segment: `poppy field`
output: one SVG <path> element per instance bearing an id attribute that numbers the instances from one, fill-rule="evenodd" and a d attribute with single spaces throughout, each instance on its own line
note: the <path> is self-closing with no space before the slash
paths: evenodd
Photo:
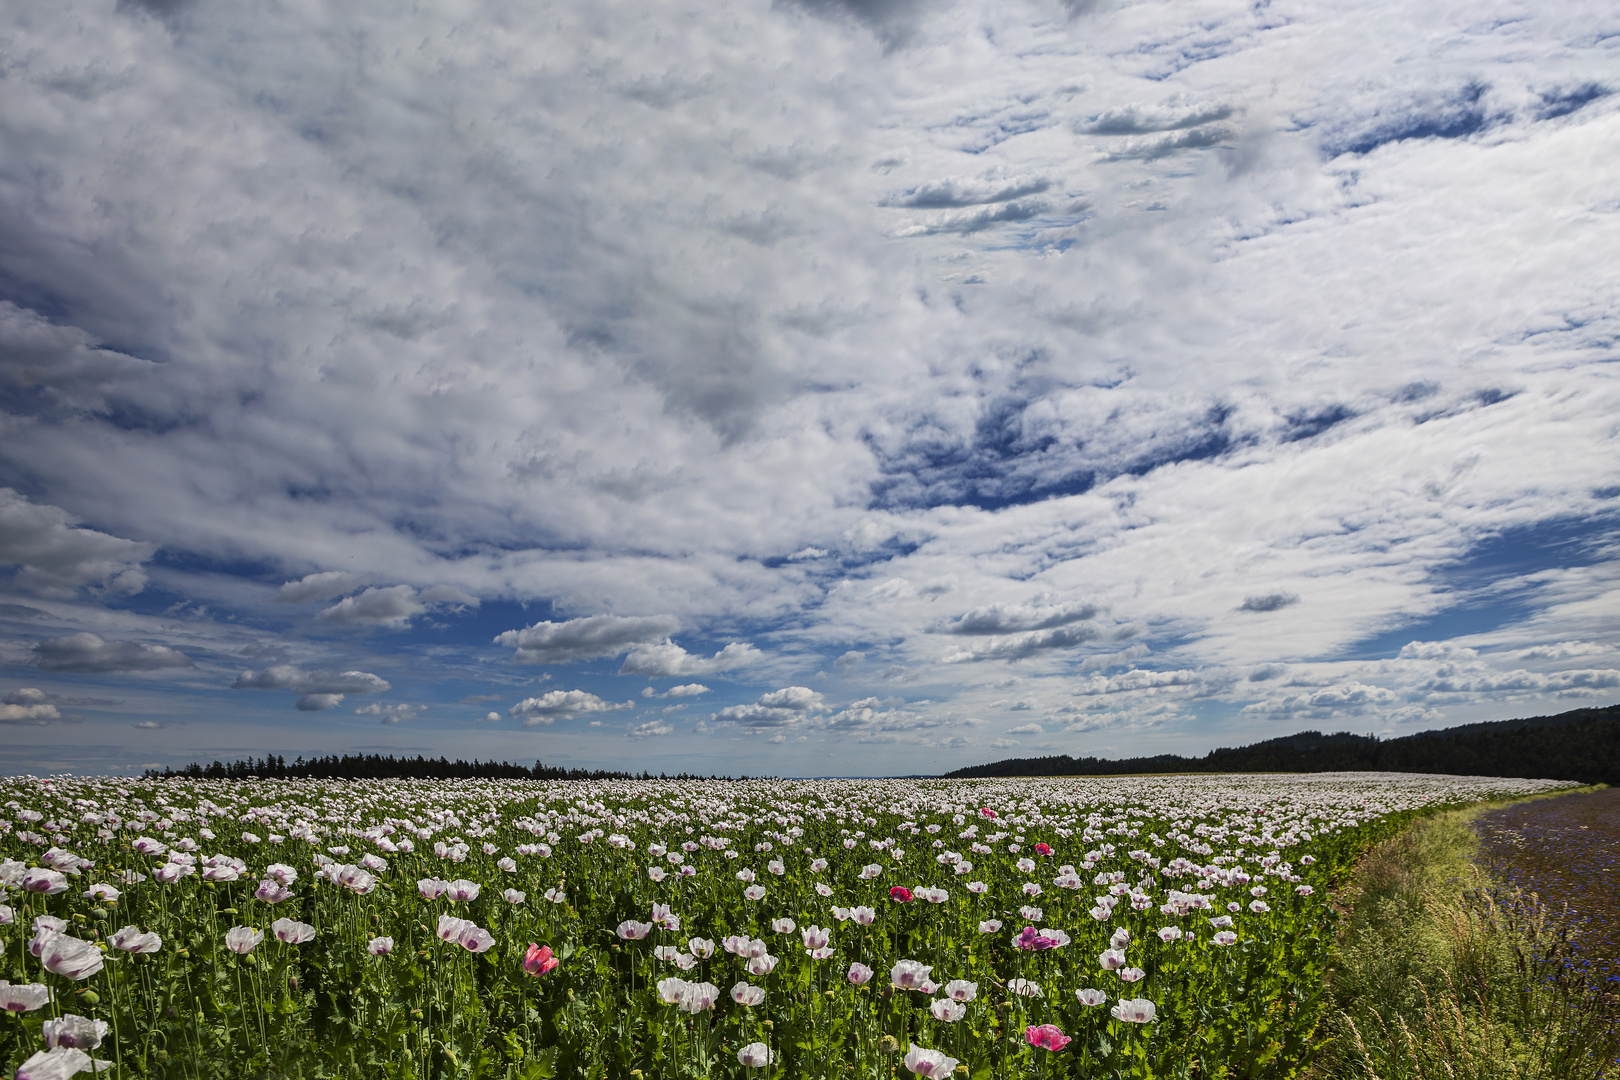
<path id="1" fill-rule="evenodd" d="M 18 778 L 0 782 L 0 1075 L 26 1080 L 88 1074 L 146 1078 L 265 1077 L 736 1078 L 1289 1077 L 1299 1069 L 1317 1024 L 1335 923 L 1328 895 L 1363 849 L 1423 810 L 1562 786 L 1544 781 L 1382 774 L 963 781 L 228 781 Z"/>

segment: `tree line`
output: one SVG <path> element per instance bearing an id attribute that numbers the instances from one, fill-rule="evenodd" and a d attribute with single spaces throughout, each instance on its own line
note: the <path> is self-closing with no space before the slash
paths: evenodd
<path id="1" fill-rule="evenodd" d="M 217 760 L 207 765 L 195 762 L 181 768 L 149 769 L 142 775 L 147 779 L 343 779 L 427 779 L 431 780 L 482 779 L 580 780 L 655 779 L 650 772 L 635 773 L 622 771 L 547 766 L 537 759 L 532 767 L 505 762 L 417 757 L 372 754 L 330 755 L 306 759 L 301 756 L 290 764 L 280 755 L 244 759 L 225 763 Z M 705 779 L 700 775 L 684 773 L 672 775 L 661 773 L 655 778 L 684 780 Z"/>
<path id="2" fill-rule="evenodd" d="M 1234 748 L 1218 748 L 1199 758 L 1170 754 L 1115 760 L 1064 755 L 1006 759 L 945 774 L 947 778 L 1168 773 L 1385 771 L 1578 780 L 1587 783 L 1620 783 L 1620 705 L 1575 710 L 1555 715 L 1470 724 L 1388 739 L 1342 731 L 1330 735 L 1313 730 Z"/>

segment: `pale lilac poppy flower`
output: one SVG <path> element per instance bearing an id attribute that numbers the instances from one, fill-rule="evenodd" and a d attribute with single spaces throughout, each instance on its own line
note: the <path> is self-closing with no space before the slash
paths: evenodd
<path id="1" fill-rule="evenodd" d="M 44 944 L 39 958 L 46 970 L 73 980 L 83 980 L 102 970 L 104 963 L 103 953 L 93 944 L 64 934 L 53 934 Z"/>
<path id="2" fill-rule="evenodd" d="M 616 932 L 622 940 L 641 940 L 647 937 L 653 927 L 652 922 L 641 922 L 634 920 L 625 920 L 618 925 Z"/>
<path id="3" fill-rule="evenodd" d="M 857 906 L 851 909 L 851 917 L 853 921 L 862 926 L 871 926 L 876 918 L 876 909 L 866 906 Z"/>
<path id="4" fill-rule="evenodd" d="M 67 876 L 55 870 L 43 868 L 31 868 L 24 874 L 19 884 L 23 891 L 41 895 L 55 895 L 68 890 Z"/>
<path id="5" fill-rule="evenodd" d="M 970 981 L 958 979 L 951 981 L 944 985 L 943 990 L 944 994 L 952 1000 L 959 1002 L 969 1002 L 976 998 L 978 984 Z"/>
<path id="6" fill-rule="evenodd" d="M 254 893 L 255 899 L 272 904 L 279 903 L 293 896 L 291 890 L 273 880 L 267 879 L 260 883 Z"/>
<path id="7" fill-rule="evenodd" d="M 278 919 L 273 922 L 271 928 L 274 935 L 278 940 L 285 944 L 297 945 L 305 943 L 313 939 L 316 933 L 316 928 L 309 924 L 290 919 Z"/>
<path id="8" fill-rule="evenodd" d="M 944 1022 L 953 1023 L 962 1019 L 966 1013 L 966 1005 L 947 998 L 940 998 L 932 1001 L 930 1005 L 930 1011 L 934 1018 Z"/>
<path id="9" fill-rule="evenodd" d="M 63 1080 L 84 1071 L 95 1072 L 95 1062 L 85 1052 L 73 1047 L 62 1047 L 34 1053 L 16 1069 L 15 1080 Z"/>
<path id="10" fill-rule="evenodd" d="M 738 1062 L 748 1068 L 762 1068 L 768 1066 L 772 1059 L 772 1054 L 768 1046 L 761 1042 L 755 1042 L 740 1048 L 737 1053 Z"/>
<path id="11" fill-rule="evenodd" d="M 109 884 L 99 883 L 93 885 L 82 894 L 85 899 L 100 901 L 116 901 L 121 896 L 121 892 Z"/>
<path id="12" fill-rule="evenodd" d="M 1126 982 L 1135 982 L 1140 980 L 1145 977 L 1146 972 L 1142 969 L 1134 967 L 1127 967 L 1119 970 L 1118 974 L 1121 979 Z"/>
<path id="13" fill-rule="evenodd" d="M 503 891 L 503 899 L 510 904 L 515 905 L 521 905 L 525 903 L 526 899 L 526 893 L 519 890 L 509 888 Z"/>
<path id="14" fill-rule="evenodd" d="M 442 941 L 449 942 L 457 941 L 462 933 L 473 924 L 469 921 L 445 914 L 439 916 L 435 933 Z"/>
<path id="15" fill-rule="evenodd" d="M 109 1024 L 103 1020 L 93 1020 L 73 1014 L 65 1014 L 61 1018 L 44 1022 L 42 1032 L 47 1048 L 54 1049 L 61 1047 L 89 1050 L 100 1046 L 109 1029 Z"/>
<path id="16" fill-rule="evenodd" d="M 769 974 L 779 962 L 779 958 L 765 954 L 753 957 L 748 961 L 747 970 L 755 976 L 762 977 Z"/>
<path id="17" fill-rule="evenodd" d="M 766 891 L 765 887 L 758 885 L 750 885 L 744 891 L 744 898 L 751 901 L 757 901 L 761 899 L 766 895 Z"/>
<path id="18" fill-rule="evenodd" d="M 694 938 L 689 939 L 688 948 L 694 956 L 707 959 L 713 956 L 716 949 L 716 944 L 712 939 Z"/>
<path id="19" fill-rule="evenodd" d="M 1110 1011 L 1114 1018 L 1125 1022 L 1138 1023 L 1152 1022 L 1156 1014 L 1156 1007 L 1152 1001 L 1145 999 L 1122 999 Z"/>
<path id="20" fill-rule="evenodd" d="M 1099 963 L 1104 970 L 1116 971 L 1125 966 L 1126 960 L 1125 953 L 1118 949 L 1108 949 L 1099 955 Z"/>
<path id="21" fill-rule="evenodd" d="M 141 933 L 136 926 L 130 925 L 122 928 L 111 935 L 108 940 L 111 947 L 133 954 L 156 953 L 161 947 L 161 937 L 155 932 Z"/>
<path id="22" fill-rule="evenodd" d="M 450 883 L 435 877 L 420 879 L 417 883 L 418 891 L 425 900 L 436 900 L 448 890 Z"/>
<path id="23" fill-rule="evenodd" d="M 826 947 L 830 939 L 830 930 L 824 929 L 816 925 L 812 925 L 802 930 L 801 936 L 804 947 L 808 950 L 818 950 Z"/>
<path id="24" fill-rule="evenodd" d="M 952 1075 L 959 1063 L 958 1059 L 952 1058 L 940 1051 L 921 1047 L 911 1044 L 903 1060 L 904 1066 L 912 1073 L 927 1080 L 941 1080 Z"/>
<path id="25" fill-rule="evenodd" d="M 1044 995 L 1040 985 L 1032 981 L 1020 978 L 1015 978 L 1008 981 L 1008 990 L 1017 996 L 1034 997 L 1043 997 Z"/>
<path id="26" fill-rule="evenodd" d="M 1002 929 L 1003 923 L 999 920 L 984 920 L 979 923 L 978 927 L 979 933 L 997 933 Z"/>
<path id="27" fill-rule="evenodd" d="M 245 955 L 253 950 L 263 939 L 262 932 L 247 926 L 234 926 L 225 933 L 225 943 L 227 948 L 239 955 Z"/>
<path id="28" fill-rule="evenodd" d="M 1223 930 L 1218 932 L 1213 936 L 1212 940 L 1215 945 L 1222 946 L 1229 946 L 1235 944 L 1237 940 L 1237 935 L 1232 931 L 1227 931 Z"/>
<path id="29" fill-rule="evenodd" d="M 465 879 L 457 879 L 449 882 L 446 892 L 447 899 L 457 902 L 470 902 L 477 898 L 481 890 L 481 885 Z"/>
<path id="30" fill-rule="evenodd" d="M 389 955 L 395 946 L 392 937 L 382 936 L 371 938 L 367 945 L 367 950 L 370 955 L 375 956 Z"/>
<path id="31" fill-rule="evenodd" d="M 791 934 L 797 926 L 792 918 L 780 918 L 772 921 L 772 928 L 774 932 L 781 934 Z"/>
<path id="32" fill-rule="evenodd" d="M 744 981 L 738 981 L 731 990 L 731 997 L 738 1004 L 750 1007 L 760 1005 L 765 999 L 767 991 L 763 988 L 754 986 Z"/>
<path id="33" fill-rule="evenodd" d="M 850 983 L 856 985 L 864 985 L 870 981 L 874 973 L 873 969 L 861 963 L 855 962 L 850 965 L 847 977 Z"/>
<path id="34" fill-rule="evenodd" d="M 33 1011 L 41 1008 L 52 1000 L 52 991 L 46 986 L 38 983 L 24 984 L 12 984 L 0 979 L 0 1011 L 15 1013 Z"/>
<path id="35" fill-rule="evenodd" d="M 1091 1007 L 1096 1007 L 1106 1003 L 1107 997 L 1105 993 L 1099 990 L 1091 988 L 1083 988 L 1076 991 L 1077 1000 L 1084 1006 Z"/>
<path id="36" fill-rule="evenodd" d="M 891 970 L 891 984 L 897 989 L 932 993 L 936 987 L 931 978 L 932 966 L 923 964 L 918 961 L 903 958 L 895 964 Z"/>
<path id="37" fill-rule="evenodd" d="M 457 943 L 469 952 L 482 953 L 487 951 L 495 945 L 495 939 L 488 931 L 475 925 L 470 925 L 458 936 Z"/>

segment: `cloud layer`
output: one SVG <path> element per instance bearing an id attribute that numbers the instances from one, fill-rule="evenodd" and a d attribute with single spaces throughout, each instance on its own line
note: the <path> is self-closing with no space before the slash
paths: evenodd
<path id="1" fill-rule="evenodd" d="M 30 7 L 0 45 L 0 692 L 48 695 L 5 704 L 9 735 L 45 738 L 37 724 L 108 722 L 185 761 L 195 746 L 371 745 L 621 766 L 648 752 L 708 772 L 925 771 L 1018 752 L 1183 752 L 1315 725 L 1400 730 L 1616 699 L 1620 456 L 1616 448 L 1620 119 L 1613 5 L 1199 0 L 1178 4 L 1028 2 L 549 4 L 238 8 L 94 1 Z"/>

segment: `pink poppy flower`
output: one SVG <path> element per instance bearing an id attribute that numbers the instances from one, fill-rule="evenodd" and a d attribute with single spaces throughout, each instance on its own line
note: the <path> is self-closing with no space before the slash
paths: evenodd
<path id="1" fill-rule="evenodd" d="M 522 969 L 527 975 L 534 976 L 544 975 L 558 966 L 560 962 L 553 954 L 549 946 L 542 946 L 530 942 L 522 963 Z"/>
<path id="2" fill-rule="evenodd" d="M 902 886 L 896 886 L 891 889 L 889 894 L 891 899 L 900 903 L 906 903 L 912 901 L 913 895 L 911 890 Z"/>
<path id="3" fill-rule="evenodd" d="M 1050 1024 L 1045 1024 L 1037 1026 L 1033 1025 L 1026 1028 L 1026 1040 L 1031 1046 L 1052 1051 L 1060 1051 L 1072 1040 L 1057 1027 Z"/>

